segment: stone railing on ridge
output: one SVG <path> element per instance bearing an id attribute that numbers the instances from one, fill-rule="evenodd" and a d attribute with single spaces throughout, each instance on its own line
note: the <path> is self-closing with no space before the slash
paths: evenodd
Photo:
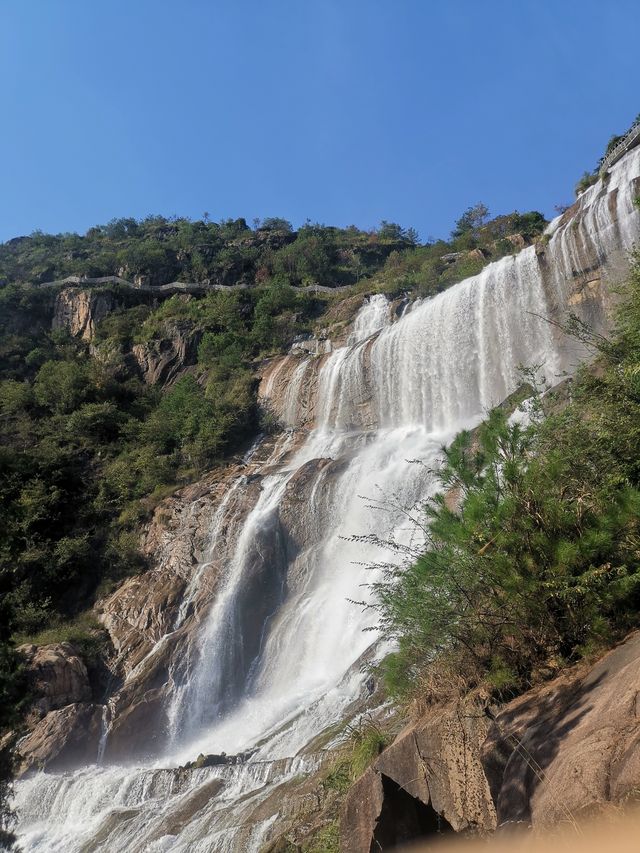
<path id="1" fill-rule="evenodd" d="M 62 286 L 90 286 L 115 284 L 133 289 L 137 291 L 149 293 L 165 293 L 169 292 L 196 293 L 200 294 L 212 291 L 229 291 L 247 289 L 251 286 L 243 283 L 232 285 L 227 285 L 206 283 L 182 282 L 176 281 L 157 286 L 145 285 L 138 285 L 118 276 L 107 276 L 94 278 L 72 275 L 65 278 L 41 283 L 35 286 L 40 288 Z M 309 285 L 294 288 L 297 292 L 308 293 L 343 291 L 350 289 L 353 285 L 347 285 L 332 287 L 317 285 Z"/>
<path id="2" fill-rule="evenodd" d="M 627 133 L 605 157 L 600 168 L 600 176 L 604 175 L 610 167 L 620 160 L 627 152 L 640 143 L 640 119 L 635 122 Z"/>

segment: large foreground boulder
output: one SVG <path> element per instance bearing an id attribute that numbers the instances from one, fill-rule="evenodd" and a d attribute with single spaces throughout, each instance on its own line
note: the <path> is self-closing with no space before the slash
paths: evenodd
<path id="1" fill-rule="evenodd" d="M 594 664 L 581 663 L 494 711 L 476 706 L 434 707 L 408 728 L 380 756 L 351 789 L 344 805 L 341 822 L 341 842 L 343 853 L 367 853 L 371 850 L 390 850 L 402 842 L 448 832 L 476 832 L 516 825 L 538 829 L 579 820 L 608 809 L 619 810 L 640 792 L 640 633 L 636 633 Z"/>
<path id="2" fill-rule="evenodd" d="M 592 666 L 582 665 L 510 702 L 496 717 L 483 750 L 483 764 L 495 799 L 499 824 L 522 822 L 539 827 L 570 821 L 611 805 L 618 807 L 640 790 L 640 634 L 635 634 Z"/>
<path id="3" fill-rule="evenodd" d="M 344 805 L 341 822 L 341 849 L 346 853 L 367 853 L 371 850 L 389 850 L 406 841 L 426 836 L 437 836 L 450 832 L 494 830 L 496 818 L 490 790 L 480 762 L 480 751 L 489 727 L 489 720 L 473 706 L 466 707 L 456 704 L 432 713 L 405 729 L 353 786 Z"/>

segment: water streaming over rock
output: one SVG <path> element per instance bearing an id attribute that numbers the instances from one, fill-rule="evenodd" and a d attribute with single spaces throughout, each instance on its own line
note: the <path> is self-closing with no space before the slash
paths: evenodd
<path id="1" fill-rule="evenodd" d="M 352 330 L 347 341 L 347 345 L 352 345 L 368 339 L 372 335 L 391 324 L 391 317 L 389 301 L 384 294 L 374 294 L 365 302 L 364 309 L 359 312 L 354 321 Z"/>
<path id="2" fill-rule="evenodd" d="M 357 316 L 346 346 L 319 355 L 284 356 L 262 388 L 282 422 L 290 428 L 258 470 L 261 489 L 231 542 L 225 532 L 234 503 L 229 494 L 246 488 L 247 478 L 237 477 L 211 522 L 211 554 L 223 550 L 225 570 L 207 614 L 172 668 L 166 748 L 153 767 L 88 767 L 66 775 L 39 774 L 18 784 L 21 842 L 27 851 L 257 850 L 277 822 L 277 811 L 260 809 L 273 787 L 314 768 L 317 758 L 303 752 L 314 736 L 343 717 L 362 694 L 365 677 L 360 666 L 376 641 L 372 612 L 352 602 L 367 598 L 367 585 L 376 575 L 362 565 L 380 559 L 375 547 L 348 538 L 370 534 L 404 543 L 417 534 L 402 510 L 425 498 L 432 487 L 427 469 L 458 430 L 479 423 L 487 409 L 501 401 L 518 386 L 518 365 L 539 365 L 551 382 L 580 356 L 543 317 L 559 319 L 569 306 L 602 325 L 609 299 L 605 283 L 625 273 L 625 253 L 637 238 L 640 216 L 632 205 L 640 182 L 640 155 L 636 150 L 617 164 L 609 178 L 583 194 L 575 209 L 551 224 L 548 241 L 487 266 L 482 272 L 430 300 L 418 302 L 394 323 L 385 297 L 370 297 Z M 185 770 L 176 767 L 199 753 L 234 753 L 250 750 L 251 758 L 242 765 Z M 187 586 L 172 632 L 157 644 L 168 643 L 192 616 L 192 602 L 209 564 L 204 559 Z M 308 433 L 290 431 L 303 421 L 300 411 L 303 392 L 313 397 L 314 424 Z M 276 400 L 276 376 L 289 378 L 288 390 Z M 409 463 L 412 458 L 424 460 L 427 468 Z M 385 509 L 371 507 L 380 498 Z"/>

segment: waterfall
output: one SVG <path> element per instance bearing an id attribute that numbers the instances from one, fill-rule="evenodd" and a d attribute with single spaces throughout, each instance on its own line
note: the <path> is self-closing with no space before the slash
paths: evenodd
<path id="1" fill-rule="evenodd" d="M 347 344 L 352 345 L 365 340 L 382 329 L 388 326 L 391 322 L 389 302 L 383 294 L 376 294 L 369 297 L 365 304 L 354 320 L 352 331 L 348 339 Z"/>
<path id="2" fill-rule="evenodd" d="M 636 149 L 615 165 L 610 176 L 584 193 L 573 211 L 551 223 L 545 243 L 503 259 L 432 299 L 418 301 L 395 322 L 385 296 L 368 298 L 356 318 L 346 345 L 321 355 L 285 356 L 267 383 L 267 396 L 274 391 L 276 372 L 290 377 L 289 391 L 279 403 L 281 419 L 291 427 L 300 422 L 300 396 L 314 374 L 315 423 L 308 433 L 288 433 L 261 468 L 261 490 L 233 542 L 220 540 L 230 500 L 224 498 L 212 522 L 211 550 L 227 554 L 225 574 L 189 651 L 174 672 L 174 689 L 169 699 L 172 734 L 167 751 L 150 767 L 86 767 L 68 775 L 39 774 L 17 784 L 21 845 L 27 851 L 257 850 L 274 825 L 275 813 L 257 809 L 273 786 L 314 769 L 317 758 L 306 748 L 315 736 L 344 717 L 362 693 L 365 680 L 361 662 L 381 652 L 372 612 L 353 602 L 367 600 L 367 586 L 377 575 L 365 566 L 381 558 L 375 547 L 349 538 L 371 534 L 408 545 L 417 534 L 403 510 L 425 500 L 434 486 L 428 471 L 458 430 L 473 426 L 517 387 L 519 365 L 539 365 L 550 382 L 574 367 L 577 355 L 546 318 L 559 319 L 569 306 L 602 323 L 610 296 L 598 277 L 613 280 L 625 271 L 625 255 L 638 237 L 640 214 L 632 205 L 640 183 L 640 151 Z M 246 764 L 186 771 L 177 767 L 199 753 L 252 752 Z M 194 574 L 176 618 L 176 631 L 183 625 L 207 561 Z M 245 488 L 241 477 L 231 488 Z"/>
<path id="3" fill-rule="evenodd" d="M 98 748 L 96 763 L 101 766 L 103 759 L 109 732 L 110 710 L 109 705 L 105 704 L 103 707 L 101 722 L 101 731 Z"/>

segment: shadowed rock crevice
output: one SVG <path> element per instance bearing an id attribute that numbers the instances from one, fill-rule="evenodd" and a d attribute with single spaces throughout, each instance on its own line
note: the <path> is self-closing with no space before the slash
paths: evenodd
<path id="1" fill-rule="evenodd" d="M 471 709 L 450 705 L 445 708 L 435 708 L 404 730 L 350 789 L 343 807 L 340 824 L 342 853 L 367 853 L 371 851 L 390 850 L 400 843 L 453 831 L 457 833 L 490 832 L 495 828 L 495 812 L 489 788 L 480 763 L 480 751 L 490 725 L 487 718 Z"/>
<path id="2" fill-rule="evenodd" d="M 418 839 L 427 840 L 434 835 L 437 839 L 444 834 L 453 832 L 451 825 L 433 807 L 412 796 L 396 782 L 383 774 L 382 779 L 383 800 L 382 807 L 374 832 L 369 853 L 394 849 L 399 844 Z"/>

